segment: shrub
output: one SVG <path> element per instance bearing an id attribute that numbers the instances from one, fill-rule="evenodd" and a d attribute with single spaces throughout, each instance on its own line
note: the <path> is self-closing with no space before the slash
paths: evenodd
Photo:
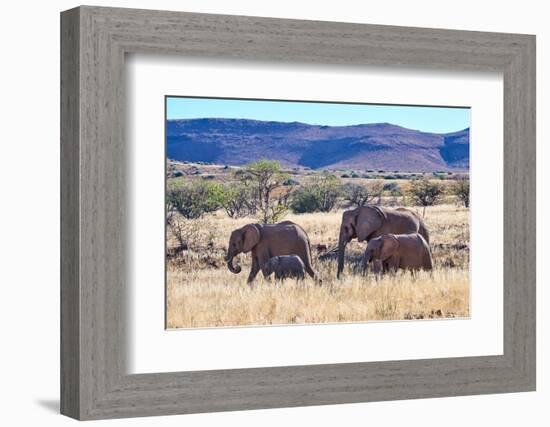
<path id="1" fill-rule="evenodd" d="M 223 185 L 209 182 L 200 181 L 180 186 L 173 186 L 168 188 L 166 197 L 167 209 L 167 218 L 169 219 L 175 211 L 187 219 L 194 219 L 199 218 L 208 213 L 214 212 L 222 207 L 223 191 Z"/>
<path id="2" fill-rule="evenodd" d="M 380 199 L 383 188 L 382 182 L 375 181 L 374 182 L 361 184 L 357 183 L 347 183 L 342 188 L 345 200 L 349 201 L 350 206 L 360 207 L 372 202 L 376 199 Z"/>
<path id="3" fill-rule="evenodd" d="M 455 182 L 453 184 L 450 188 L 451 194 L 453 194 L 463 203 L 466 208 L 469 208 L 470 188 L 470 183 L 468 175 L 460 175 L 455 178 Z"/>
<path id="4" fill-rule="evenodd" d="M 234 218 L 244 217 L 244 216 L 255 213 L 254 198 L 251 189 L 242 184 L 237 184 L 233 183 L 225 186 L 223 192 L 221 204 L 229 217 Z"/>
<path id="5" fill-rule="evenodd" d="M 397 197 L 402 196 L 403 196 L 403 193 L 400 186 L 397 182 L 392 182 L 388 183 L 383 186 L 383 190 L 389 192 L 391 196 Z"/>
<path id="6" fill-rule="evenodd" d="M 294 213 L 307 213 L 316 212 L 318 209 L 318 199 L 316 194 L 312 186 L 302 187 L 295 191 L 291 202 L 290 207 Z"/>
<path id="7" fill-rule="evenodd" d="M 340 181 L 336 176 L 331 174 L 323 177 L 313 184 L 302 187 L 294 192 L 290 206 L 293 212 L 298 213 L 321 212 L 329 212 L 334 208 L 340 194 Z"/>
<path id="8" fill-rule="evenodd" d="M 436 204 L 444 194 L 444 189 L 441 183 L 430 181 L 431 180 L 424 178 L 411 181 L 408 193 L 413 203 L 420 206 L 423 206 L 423 217 L 424 215 L 426 206 L 431 206 Z"/>
<path id="9" fill-rule="evenodd" d="M 175 239 L 177 244 L 175 248 L 175 253 L 177 254 L 185 250 L 192 248 L 198 248 L 202 239 L 203 230 L 208 229 L 209 224 L 207 223 L 205 219 L 194 219 L 192 220 L 184 218 L 180 216 L 171 216 L 167 224 L 167 230 L 171 236 Z"/>
<path id="10" fill-rule="evenodd" d="M 292 178 L 290 178 L 286 180 L 283 183 L 284 186 L 293 186 L 301 184 L 296 180 Z"/>

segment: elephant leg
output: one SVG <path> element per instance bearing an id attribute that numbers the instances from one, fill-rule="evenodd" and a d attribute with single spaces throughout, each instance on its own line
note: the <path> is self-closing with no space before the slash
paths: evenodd
<path id="1" fill-rule="evenodd" d="M 250 286 L 254 280 L 260 269 L 259 263 L 256 257 L 253 257 L 252 264 L 252 266 L 247 282 Z"/>
<path id="2" fill-rule="evenodd" d="M 305 269 L 308 274 L 314 279 L 316 279 L 316 275 L 312 268 L 309 264 L 305 264 Z"/>
<path id="3" fill-rule="evenodd" d="M 271 252 L 268 250 L 261 250 L 256 253 L 257 257 L 255 258 L 257 265 L 258 270 L 261 270 L 264 278 L 268 280 L 269 275 L 268 267 L 267 269 L 267 264 L 271 257 Z M 275 273 L 275 278 L 276 276 L 276 270 Z"/>
<path id="4" fill-rule="evenodd" d="M 270 275 L 268 270 L 267 269 L 265 264 L 261 266 L 261 270 L 264 278 L 265 279 L 269 281 L 270 281 Z"/>
<path id="5" fill-rule="evenodd" d="M 386 272 L 386 268 L 387 266 L 382 261 L 378 260 L 373 260 L 371 261 L 372 265 L 371 270 L 375 275 L 379 275 L 385 272 Z"/>
<path id="6" fill-rule="evenodd" d="M 387 267 L 388 271 L 395 273 L 400 267 L 400 258 L 395 256 L 391 256 L 387 261 Z"/>
<path id="7" fill-rule="evenodd" d="M 362 274 L 366 274 L 368 271 L 368 263 L 367 256 L 364 255 L 361 259 L 360 266 Z"/>
<path id="8" fill-rule="evenodd" d="M 375 274 L 379 274 L 381 272 L 385 272 L 386 266 L 382 261 L 378 259 L 374 259 L 373 261 L 372 259 L 372 270 Z"/>

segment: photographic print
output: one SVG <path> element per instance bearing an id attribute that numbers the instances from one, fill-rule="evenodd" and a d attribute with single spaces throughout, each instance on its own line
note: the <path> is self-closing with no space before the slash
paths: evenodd
<path id="1" fill-rule="evenodd" d="M 171 329 L 459 318 L 470 316 L 469 221 L 470 108 L 463 106 L 428 106 L 165 96 L 166 165 L 165 206 L 166 218 L 166 328 Z"/>

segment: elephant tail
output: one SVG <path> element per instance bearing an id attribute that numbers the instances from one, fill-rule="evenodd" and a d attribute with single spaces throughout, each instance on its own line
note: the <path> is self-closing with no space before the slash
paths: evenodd
<path id="1" fill-rule="evenodd" d="M 311 264 L 312 259 L 311 244 L 309 237 L 305 230 L 299 225 L 291 222 L 292 221 L 284 221 L 295 226 L 298 230 L 302 232 L 305 237 L 305 238 L 307 245 L 306 250 L 309 263 Z"/>
<path id="2" fill-rule="evenodd" d="M 302 261 L 304 261 L 306 271 L 313 279 L 318 280 L 317 276 L 312 267 L 312 258 L 311 243 L 308 235 L 302 227 L 296 224 L 295 225 L 296 227 L 303 232 L 305 237 L 306 243 L 306 259 Z"/>
<path id="3" fill-rule="evenodd" d="M 311 244 L 309 238 L 306 233 L 306 240 L 307 244 L 306 248 L 308 261 L 311 266 L 312 263 L 312 257 Z"/>
<path id="4" fill-rule="evenodd" d="M 410 212 L 418 221 L 418 234 L 420 234 L 425 240 L 428 244 L 429 247 L 430 239 L 429 232 L 427 228 L 423 219 L 416 211 L 404 208 L 398 208 L 398 210 L 402 210 Z"/>
<path id="5" fill-rule="evenodd" d="M 418 234 L 420 234 L 425 240 L 429 247 L 430 240 L 429 237 L 429 232 L 424 222 L 420 217 L 419 219 L 419 227 Z"/>

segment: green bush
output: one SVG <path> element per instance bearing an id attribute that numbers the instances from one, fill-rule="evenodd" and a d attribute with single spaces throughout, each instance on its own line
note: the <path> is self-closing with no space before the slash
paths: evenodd
<path id="1" fill-rule="evenodd" d="M 300 183 L 300 182 L 292 178 L 286 179 L 283 183 L 284 186 L 292 186 L 299 185 Z"/>
<path id="2" fill-rule="evenodd" d="M 198 181 L 180 186 L 172 186 L 167 189 L 166 201 L 168 214 L 176 212 L 188 219 L 197 219 L 208 213 L 214 212 L 222 207 L 223 195 L 224 193 L 222 184 L 202 181 Z"/>
<path id="3" fill-rule="evenodd" d="M 291 200 L 290 207 L 294 213 L 328 212 L 332 210 L 335 206 L 340 193 L 340 181 L 335 175 L 327 175 L 314 183 L 300 188 L 294 192 Z"/>
<path id="4" fill-rule="evenodd" d="M 255 214 L 256 207 L 254 203 L 254 197 L 252 189 L 240 183 L 232 183 L 223 187 L 223 194 L 221 200 L 221 204 L 229 217 L 234 218 L 239 218 L 251 214 Z"/>
<path id="5" fill-rule="evenodd" d="M 318 211 L 318 198 L 315 191 L 312 187 L 303 187 L 294 192 L 290 206 L 294 213 L 309 213 Z"/>
<path id="6" fill-rule="evenodd" d="M 384 191 L 392 193 L 396 191 L 400 191 L 400 188 L 398 183 L 394 181 L 395 182 L 391 182 L 384 184 L 383 188 L 383 192 Z"/>

